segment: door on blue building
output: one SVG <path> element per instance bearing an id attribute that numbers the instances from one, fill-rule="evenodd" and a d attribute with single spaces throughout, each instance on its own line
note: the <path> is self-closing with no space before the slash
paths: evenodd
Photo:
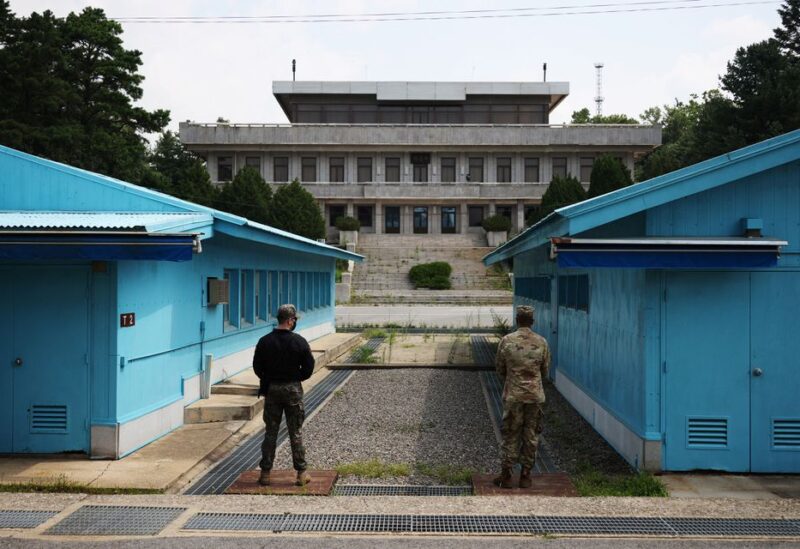
<path id="1" fill-rule="evenodd" d="M 0 299 L 4 304 L 0 318 L 0 352 L 2 356 L 2 370 L 0 374 L 0 452 L 27 453 L 46 453 L 89 450 L 88 419 L 88 323 L 88 267 L 65 266 L 60 267 L 16 267 L 0 271 Z"/>
<path id="2" fill-rule="evenodd" d="M 800 301 L 800 286 L 794 273 L 697 272 L 693 273 L 671 273 L 667 277 L 665 332 L 665 432 L 665 469 L 670 470 L 710 469 L 743 472 L 800 472 L 800 407 L 797 403 L 800 386 L 797 362 L 800 351 L 793 315 Z"/>

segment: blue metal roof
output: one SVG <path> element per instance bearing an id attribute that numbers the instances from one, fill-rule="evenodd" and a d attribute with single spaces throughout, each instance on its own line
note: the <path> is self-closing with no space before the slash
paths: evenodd
<path id="1" fill-rule="evenodd" d="M 91 183 L 116 189 L 122 192 L 140 197 L 148 201 L 158 203 L 163 210 L 164 205 L 185 212 L 206 214 L 224 223 L 218 227 L 224 232 L 225 225 L 231 225 L 248 228 L 245 230 L 236 232 L 236 237 L 304 251 L 325 256 L 362 262 L 363 256 L 285 231 L 251 221 L 243 217 L 220 211 L 113 178 L 29 154 L 0 145 L 0 155 L 6 155 L 23 161 L 41 165 L 49 169 L 66 173 Z"/>
<path id="2" fill-rule="evenodd" d="M 610 193 L 558 209 L 511 240 L 486 255 L 483 260 L 486 265 L 491 265 L 547 243 L 551 237 L 558 236 L 574 235 L 645 210 L 729 183 L 781 165 L 800 160 L 800 130 L 796 130 L 714 158 L 692 165 Z"/>
<path id="3" fill-rule="evenodd" d="M 28 211 L 9 212 L 0 212 L 0 229 L 46 230 L 75 230 L 79 229 L 96 230 L 143 230 L 149 233 L 164 232 L 188 232 L 213 223 L 213 217 L 206 213 L 178 212 L 35 212 Z"/>

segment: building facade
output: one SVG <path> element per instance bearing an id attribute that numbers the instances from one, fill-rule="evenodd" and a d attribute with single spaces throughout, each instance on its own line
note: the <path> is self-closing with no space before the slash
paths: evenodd
<path id="1" fill-rule="evenodd" d="M 200 398 L 202 379 L 215 383 L 250 367 L 255 343 L 275 325 L 278 304 L 293 302 L 302 313 L 297 329 L 310 340 L 335 331 L 334 273 L 336 259 L 360 260 L 360 256 L 241 218 L 97 174 L 0 147 L 0 321 L 0 453 L 83 452 L 93 457 L 114 458 L 125 456 L 183 424 L 185 407 Z"/>
<path id="2" fill-rule="evenodd" d="M 496 213 L 509 217 L 516 232 L 525 228 L 525 218 L 540 204 L 542 196 L 553 176 L 573 175 L 587 186 L 595 157 L 612 153 L 632 171 L 635 158 L 661 143 L 661 127 L 630 125 L 549 125 L 550 114 L 570 92 L 567 82 L 492 83 L 440 82 L 307 82 L 275 81 L 272 89 L 290 124 L 208 124 L 189 122 L 179 124 L 181 141 L 205 159 L 212 180 L 219 185 L 231 180 L 237 171 L 247 166 L 257 169 L 269 183 L 278 184 L 297 179 L 322 203 L 330 237 L 336 236 L 335 219 L 346 214 L 359 219 L 363 233 L 442 234 L 481 230 L 481 220 Z"/>
<path id="3" fill-rule="evenodd" d="M 562 208 L 485 257 L 486 265 L 513 259 L 515 303 L 535 306 L 537 331 L 548 339 L 553 351 L 555 385 L 582 415 L 635 467 L 656 471 L 715 470 L 762 473 L 800 473 L 800 343 L 794 321 L 800 304 L 800 130 L 599 197 Z"/>

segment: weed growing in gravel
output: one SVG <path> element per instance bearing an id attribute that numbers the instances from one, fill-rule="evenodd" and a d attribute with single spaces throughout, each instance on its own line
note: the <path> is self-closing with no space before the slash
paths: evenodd
<path id="1" fill-rule="evenodd" d="M 0 484 L 0 492 L 5 493 L 74 493 L 108 495 L 160 494 L 164 491 L 160 489 L 130 488 L 98 487 L 90 486 L 72 481 L 64 475 L 60 475 L 56 477 L 43 479 L 39 482 L 21 483 Z"/>
<path id="2" fill-rule="evenodd" d="M 630 475 L 610 475 L 602 473 L 590 466 L 584 465 L 573 478 L 574 483 L 580 495 L 585 497 L 600 496 L 658 497 L 668 497 L 668 491 L 661 480 L 648 473 L 634 473 Z"/>
<path id="3" fill-rule="evenodd" d="M 462 485 L 469 484 L 476 471 L 472 468 L 447 465 L 434 465 L 423 463 L 418 463 L 416 467 L 417 472 L 422 475 L 436 478 L 440 483 L 448 485 Z"/>
<path id="4" fill-rule="evenodd" d="M 366 346 L 361 346 L 354 351 L 352 357 L 352 362 L 358 364 L 373 364 L 377 363 L 377 357 L 374 356 L 376 350 Z"/>
<path id="5" fill-rule="evenodd" d="M 436 427 L 436 423 L 432 420 L 427 420 L 420 423 L 408 424 L 401 425 L 397 427 L 397 432 L 404 434 L 408 434 L 419 433 L 423 431 L 432 429 Z"/>
<path id="6" fill-rule="evenodd" d="M 336 468 L 337 473 L 342 476 L 356 476 L 364 478 L 405 477 L 410 475 L 411 468 L 408 464 L 402 463 L 385 463 L 378 459 L 371 459 L 366 461 L 338 464 Z"/>
<path id="7" fill-rule="evenodd" d="M 511 332 L 512 330 L 509 320 L 499 315 L 492 311 L 491 314 L 493 322 L 493 332 L 499 337 L 503 337 Z"/>
<path id="8" fill-rule="evenodd" d="M 363 331 L 363 337 L 367 339 L 380 338 L 385 338 L 387 335 L 386 331 L 380 328 L 371 328 Z"/>

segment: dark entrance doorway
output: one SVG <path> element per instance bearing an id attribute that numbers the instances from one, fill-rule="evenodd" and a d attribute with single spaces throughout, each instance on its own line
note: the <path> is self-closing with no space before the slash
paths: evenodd
<path id="1" fill-rule="evenodd" d="M 452 234 L 456 233 L 456 207 L 441 207 L 441 232 L 444 234 Z"/>
<path id="2" fill-rule="evenodd" d="M 428 207 L 415 207 L 413 210 L 413 232 L 419 234 L 423 234 L 428 233 Z"/>
<path id="3" fill-rule="evenodd" d="M 387 206 L 385 209 L 385 233 L 393 234 L 400 233 L 400 207 L 396 206 Z"/>

